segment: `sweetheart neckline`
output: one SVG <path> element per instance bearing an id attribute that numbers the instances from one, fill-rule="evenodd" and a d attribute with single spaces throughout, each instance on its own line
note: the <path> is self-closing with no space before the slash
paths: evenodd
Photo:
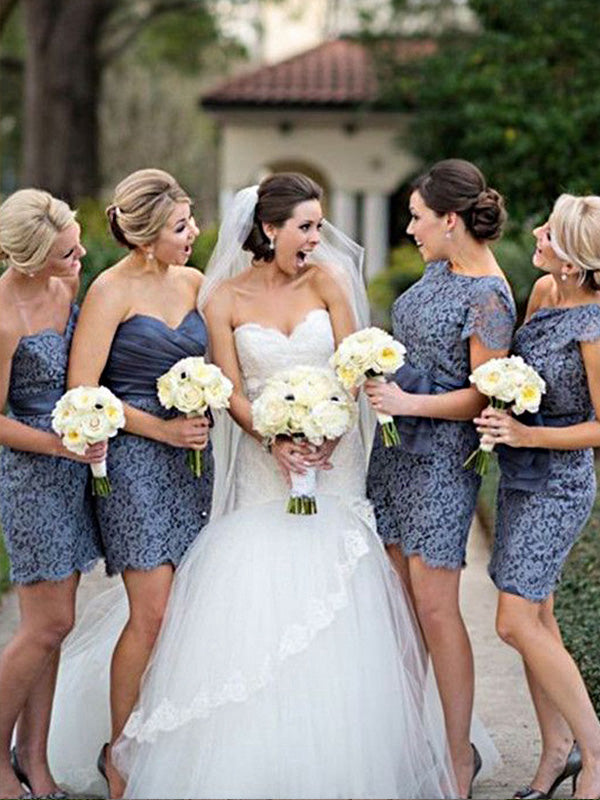
<path id="1" fill-rule="evenodd" d="M 192 308 L 184 315 L 179 324 L 173 327 L 168 324 L 165 320 L 153 315 L 141 313 L 136 313 L 131 316 L 120 323 L 120 325 L 124 325 L 137 317 L 152 320 L 162 325 L 170 331 L 176 331 L 183 326 L 185 322 L 192 313 L 197 313 L 196 309 Z"/>
<path id="2" fill-rule="evenodd" d="M 307 312 L 304 316 L 292 329 L 290 333 L 286 333 L 279 328 L 274 326 L 263 325 L 260 323 L 250 321 L 242 324 L 233 329 L 234 334 L 245 328 L 252 327 L 267 331 L 272 331 L 278 334 L 288 340 L 292 339 L 299 328 L 307 322 L 310 316 L 317 312 L 324 312 L 329 319 L 329 311 L 325 308 L 313 308 Z"/>

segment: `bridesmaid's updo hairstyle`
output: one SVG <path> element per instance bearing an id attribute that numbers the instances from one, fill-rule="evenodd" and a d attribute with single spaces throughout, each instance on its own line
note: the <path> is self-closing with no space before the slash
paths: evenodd
<path id="1" fill-rule="evenodd" d="M 170 174 L 162 170 L 150 168 L 136 171 L 125 178 L 116 187 L 112 203 L 107 207 L 106 211 L 112 233 L 117 242 L 130 249 L 150 244 L 156 239 L 161 229 L 166 223 L 175 205 L 180 202 L 191 202 L 187 194 Z"/>
<path id="2" fill-rule="evenodd" d="M 436 163 L 430 170 L 419 177 L 413 184 L 413 189 L 418 191 L 427 206 L 440 216 L 450 212 L 456 212 L 462 219 L 466 229 L 475 240 L 480 241 L 496 240 L 501 234 L 507 216 L 502 196 L 495 190 L 488 187 L 481 171 L 471 162 L 460 159 L 447 159 Z"/>
<path id="3" fill-rule="evenodd" d="M 64 230 L 75 221 L 75 213 L 65 202 L 54 197 L 46 191 L 28 188 L 16 191 L 0 205 L 0 260 L 5 260 L 10 267 L 29 275 L 33 275 L 44 267 L 57 235 Z"/>
<path id="4" fill-rule="evenodd" d="M 322 189 L 315 181 L 300 173 L 276 173 L 262 180 L 258 188 L 258 197 L 254 217 L 254 224 L 246 240 L 243 245 L 243 249 L 252 253 L 255 259 L 267 262 L 272 261 L 274 257 L 274 251 L 271 247 L 269 238 L 264 232 L 263 223 L 269 223 L 281 228 L 289 218 L 291 218 L 297 205 L 303 202 L 313 200 L 322 201 Z"/>
<path id="5" fill-rule="evenodd" d="M 557 200 L 550 216 L 549 223 L 551 237 L 550 244 L 560 259 L 577 267 L 580 271 L 582 285 L 591 290 L 600 290 L 600 197 L 591 195 L 585 196 L 575 196 L 568 194 L 561 194 Z"/>

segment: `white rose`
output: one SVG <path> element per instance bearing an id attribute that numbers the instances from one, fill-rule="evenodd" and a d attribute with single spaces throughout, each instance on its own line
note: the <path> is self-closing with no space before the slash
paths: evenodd
<path id="1" fill-rule="evenodd" d="M 89 387 L 82 386 L 69 390 L 66 395 L 76 411 L 88 411 L 92 409 L 95 403 L 95 389 L 98 387 Z"/>
<path id="2" fill-rule="evenodd" d="M 206 411 L 206 404 L 203 390 L 195 384 L 190 382 L 184 382 L 177 387 L 175 394 L 175 407 L 180 411 L 184 413 L 201 412 Z"/>
<path id="3" fill-rule="evenodd" d="M 81 424 L 81 433 L 86 440 L 91 444 L 105 440 L 112 432 L 112 427 L 103 413 L 96 410 L 93 410 L 83 417 Z"/>

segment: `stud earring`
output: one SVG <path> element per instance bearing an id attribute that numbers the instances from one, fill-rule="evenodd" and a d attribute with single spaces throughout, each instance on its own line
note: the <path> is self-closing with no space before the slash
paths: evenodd
<path id="1" fill-rule="evenodd" d="M 561 281 L 565 282 L 566 281 L 568 277 L 566 273 L 562 272 L 560 278 L 561 276 Z"/>
<path id="2" fill-rule="evenodd" d="M 445 238 L 447 239 L 451 239 L 452 237 L 452 232 L 449 230 L 445 232 Z"/>
<path id="3" fill-rule="evenodd" d="M 151 251 L 150 250 L 147 254 L 147 260 L 151 262 L 155 260 L 155 256 L 153 252 Z"/>

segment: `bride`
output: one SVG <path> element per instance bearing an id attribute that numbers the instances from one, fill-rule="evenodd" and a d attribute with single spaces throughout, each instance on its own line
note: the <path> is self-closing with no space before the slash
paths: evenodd
<path id="1" fill-rule="evenodd" d="M 252 428 L 250 402 L 273 373 L 298 364 L 324 366 L 342 338 L 368 320 L 358 248 L 322 219 L 320 187 L 303 175 L 282 172 L 238 193 L 224 221 L 199 301 L 209 325 L 213 359 L 235 383 L 230 412 L 236 423 L 214 432 L 217 457 L 216 512 L 177 570 L 165 620 L 136 706 L 110 756 L 127 780 L 126 798 L 433 798 L 457 796 L 434 682 L 427 680 L 426 655 L 409 603 L 379 541 L 365 493 L 365 452 L 358 430 L 314 451 L 288 440 L 277 440 L 268 451 Z M 93 706 L 78 686 L 94 668 L 89 652 L 100 634 L 97 622 L 65 651 L 61 679 L 65 694 Z M 309 466 L 319 467 L 317 515 L 296 517 L 285 512 L 290 472 L 303 472 Z M 64 754 L 92 733 L 69 729 L 64 700 L 58 702 L 51 746 L 53 758 L 64 765 L 63 779 L 73 785 L 77 770 Z"/>

